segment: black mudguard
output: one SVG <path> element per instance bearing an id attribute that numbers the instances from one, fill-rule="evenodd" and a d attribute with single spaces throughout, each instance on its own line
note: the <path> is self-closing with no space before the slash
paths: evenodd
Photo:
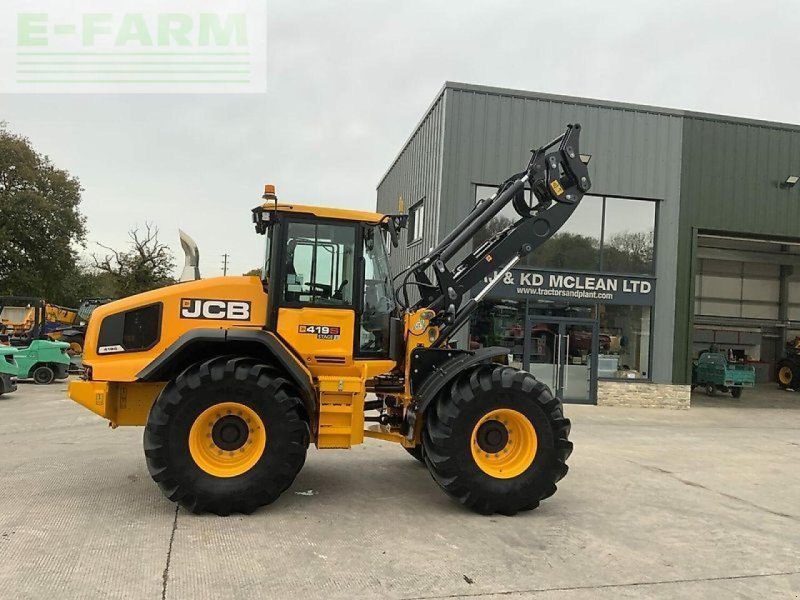
<path id="1" fill-rule="evenodd" d="M 472 351 L 441 348 L 420 348 L 412 352 L 411 359 L 411 390 L 416 402 L 416 415 L 422 415 L 429 405 L 442 389 L 463 371 L 481 363 L 494 362 L 497 357 L 507 357 L 509 350 L 504 347 L 488 347 Z"/>

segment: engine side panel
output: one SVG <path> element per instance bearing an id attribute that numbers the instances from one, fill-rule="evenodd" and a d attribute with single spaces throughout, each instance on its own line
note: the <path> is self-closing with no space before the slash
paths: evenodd
<path id="1" fill-rule="evenodd" d="M 223 277 L 182 283 L 122 299 L 99 307 L 94 311 L 87 330 L 83 364 L 91 366 L 93 380 L 124 382 L 134 382 L 140 372 L 186 332 L 200 328 L 228 329 L 233 328 L 261 328 L 266 324 L 267 296 L 258 277 Z M 147 348 L 131 350 L 129 344 L 137 344 L 137 333 L 141 333 L 141 326 L 135 322 L 128 323 L 117 315 L 152 305 L 161 305 L 158 335 Z"/>

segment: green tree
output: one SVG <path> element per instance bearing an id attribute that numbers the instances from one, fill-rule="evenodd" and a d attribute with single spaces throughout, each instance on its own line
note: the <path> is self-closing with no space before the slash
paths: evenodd
<path id="1" fill-rule="evenodd" d="M 130 249 L 122 251 L 100 244 L 99 245 L 109 252 L 101 257 L 93 253 L 93 266 L 96 271 L 106 276 L 113 289 L 113 296 L 120 297 L 128 296 L 172 284 L 176 281 L 172 274 L 175 264 L 174 257 L 169 247 L 158 239 L 159 229 L 151 223 L 146 223 L 144 232 L 140 232 L 138 227 L 129 231 Z"/>
<path id="2" fill-rule="evenodd" d="M 83 299 L 101 297 L 116 297 L 117 293 L 113 278 L 107 273 L 102 272 L 87 264 L 80 262 L 74 265 L 73 272 L 65 280 L 59 296 L 64 299 L 58 303 L 68 306 L 77 308 Z"/>
<path id="3" fill-rule="evenodd" d="M 82 189 L 78 179 L 52 164 L 48 157 L 37 152 L 27 138 L 9 132 L 4 123 L 0 122 L 0 295 L 17 295 L 42 296 L 52 302 L 65 304 L 71 299 L 64 294 L 66 284 L 76 271 L 77 250 L 86 240 L 85 218 L 79 211 Z"/>
<path id="4" fill-rule="evenodd" d="M 564 232 L 556 234 L 541 246 L 525 257 L 523 264 L 530 267 L 575 270 L 597 270 L 599 266 L 599 240 L 590 236 Z"/>
<path id="5" fill-rule="evenodd" d="M 255 268 L 251 269 L 245 273 L 242 274 L 245 276 L 258 276 L 260 277 L 262 273 L 262 269 L 260 268 Z"/>

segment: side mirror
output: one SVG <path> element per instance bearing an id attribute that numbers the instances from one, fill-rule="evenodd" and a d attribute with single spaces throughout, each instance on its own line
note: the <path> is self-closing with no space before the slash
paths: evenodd
<path id="1" fill-rule="evenodd" d="M 393 247 L 398 247 L 399 243 L 399 232 L 407 227 L 408 215 L 388 215 L 381 224 L 389 233 L 391 241 Z"/>
<path id="2" fill-rule="evenodd" d="M 264 209 L 263 206 L 258 206 L 252 209 L 252 221 L 255 226 L 255 230 L 257 234 L 261 235 L 265 234 L 267 230 L 272 224 L 271 217 L 271 212 Z"/>

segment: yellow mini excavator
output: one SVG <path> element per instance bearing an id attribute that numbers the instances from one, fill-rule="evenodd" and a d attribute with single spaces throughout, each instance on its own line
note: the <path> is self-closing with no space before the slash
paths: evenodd
<path id="1" fill-rule="evenodd" d="M 479 201 L 466 219 L 423 258 L 391 277 L 386 244 L 397 244 L 406 216 L 278 203 L 273 186 L 266 186 L 263 203 L 251 211 L 256 232 L 266 237 L 263 276 L 214 278 L 177 284 L 97 306 L 86 332 L 83 379 L 69 384 L 70 398 L 118 426 L 144 426 L 144 450 L 149 473 L 166 496 L 193 512 L 248 513 L 275 500 L 291 484 L 304 463 L 309 443 L 320 449 L 349 448 L 369 437 L 397 443 L 426 465 L 436 483 L 451 497 L 477 512 L 511 514 L 533 508 L 556 491 L 556 484 L 567 472 L 570 423 L 552 392 L 529 373 L 508 366 L 506 347 L 458 348 L 452 339 L 488 292 L 516 263 L 559 231 L 590 187 L 589 173 L 579 157 L 579 124 L 533 152 L 525 170 L 508 178 L 493 197 Z M 510 203 L 519 218 L 474 249 L 475 234 Z"/>

